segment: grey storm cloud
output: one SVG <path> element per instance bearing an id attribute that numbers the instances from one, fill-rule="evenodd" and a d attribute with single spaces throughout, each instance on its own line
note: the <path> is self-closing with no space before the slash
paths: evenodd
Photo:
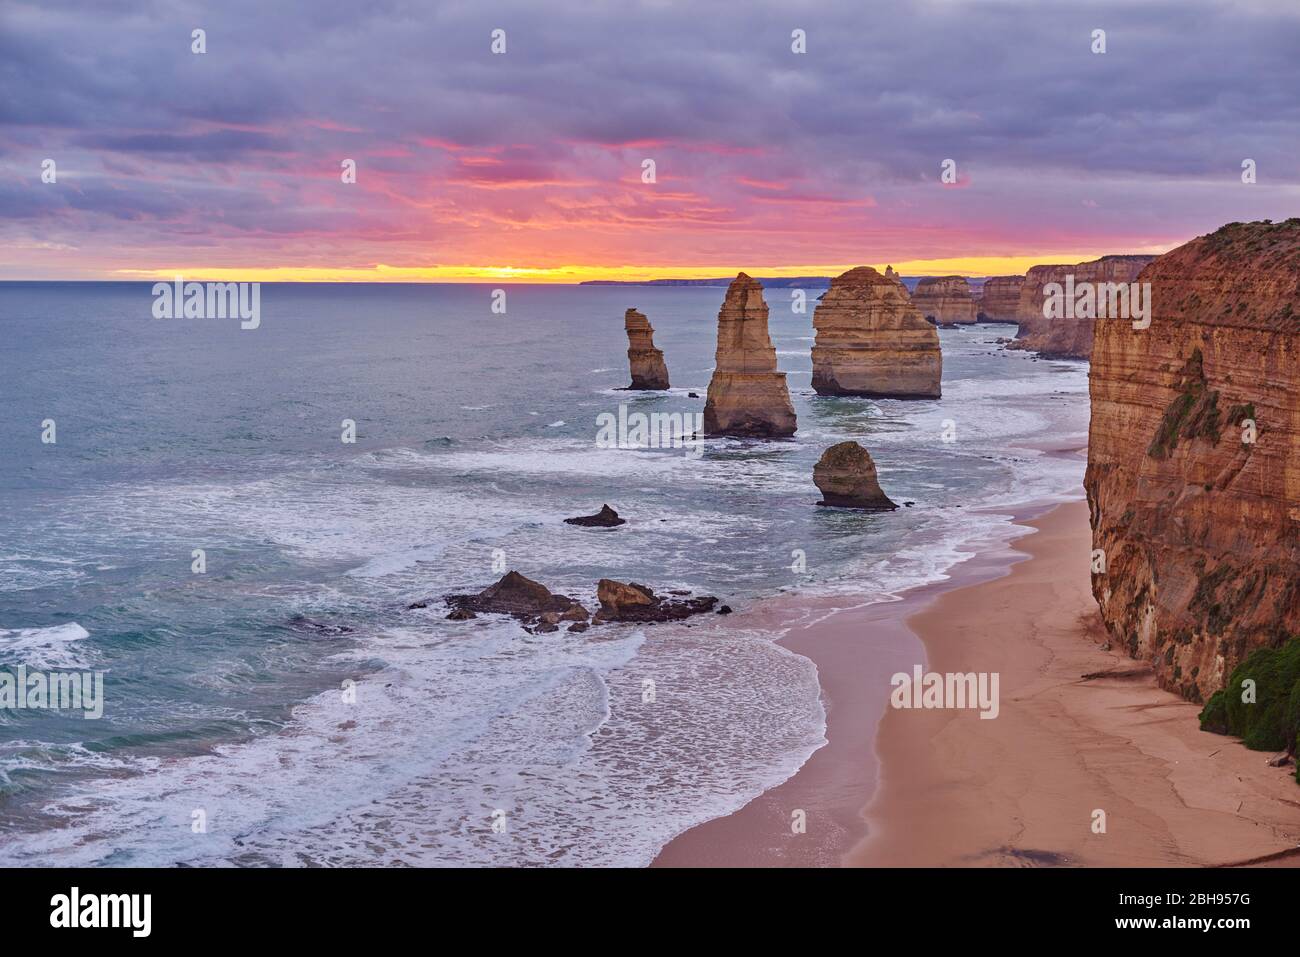
<path id="1" fill-rule="evenodd" d="M 1300 99 L 1300 6 L 1286 4 L 973 2 L 969 3 L 443 3 L 65 3 L 6 3 L 0 38 L 1 121 L 7 126 L 61 132 L 97 148 L 128 152 L 212 150 L 222 155 L 268 148 L 267 128 L 322 120 L 392 141 L 418 133 L 478 145 L 570 139 L 609 143 L 663 139 L 758 147 L 795 140 L 812 161 L 860 158 L 904 176 L 937 154 L 985 157 L 989 163 L 1181 175 L 1217 168 L 1224 148 L 1294 157 Z M 262 132 L 196 135 L 192 123 L 255 127 Z M 196 26 L 207 30 L 208 56 L 190 55 L 189 32 Z M 488 54 L 489 31 L 507 30 L 509 56 Z M 1108 52 L 1102 57 L 1088 51 L 1093 28 L 1107 29 Z M 790 31 L 807 30 L 808 54 L 790 54 Z"/>
<path id="2" fill-rule="evenodd" d="M 644 143 L 670 143 L 699 176 L 797 179 L 819 194 L 848 196 L 933 179 L 944 157 L 1001 183 L 1004 202 L 1017 202 L 1016 180 L 1061 178 L 1112 183 L 1145 180 L 1167 184 L 1235 176 L 1243 157 L 1253 157 L 1274 183 L 1300 184 L 1300 5 L 1280 2 L 1012 2 L 639 2 L 304 2 L 73 2 L 8 0 L 0 14 L 0 163 L 25 164 L 63 148 L 78 162 L 138 166 L 140 181 L 111 190 L 86 189 L 75 204 L 122 218 L 138 197 L 140 215 L 167 218 L 220 192 L 234 165 L 275 172 L 293 156 L 373 154 L 384 169 L 488 186 L 509 178 L 508 168 L 462 168 L 422 143 L 526 153 L 509 160 L 533 177 L 581 164 L 583 152 Z M 246 209 L 227 196 L 231 217 L 250 216 L 249 228 L 280 230 L 279 215 L 301 227 L 310 213 Z M 70 204 L 34 203 L 4 191 L 1 212 L 30 218 L 45 209 L 67 216 Z M 188 170 L 166 199 L 144 197 L 175 163 Z M 490 55 L 489 33 L 505 29 L 509 55 Z M 190 31 L 206 30 L 207 55 L 190 54 Z M 791 30 L 807 33 L 807 54 L 791 53 Z M 1106 30 L 1107 53 L 1090 52 L 1092 30 Z"/>

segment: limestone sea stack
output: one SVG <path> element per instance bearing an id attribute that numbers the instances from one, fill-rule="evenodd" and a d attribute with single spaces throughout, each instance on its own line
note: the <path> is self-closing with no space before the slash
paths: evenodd
<path id="1" fill-rule="evenodd" d="M 960 276 L 923 278 L 917 285 L 911 300 L 923 317 L 940 325 L 974 324 L 977 320 L 976 309 L 969 284 L 965 278 Z"/>
<path id="2" fill-rule="evenodd" d="M 1109 255 L 1096 260 L 1072 265 L 1043 265 L 1031 267 L 1024 280 L 1017 312 L 1019 323 L 1016 341 L 1007 348 L 1037 352 L 1045 358 L 1087 359 L 1091 354 L 1095 320 L 1091 318 L 1045 318 L 1044 313 L 1044 287 L 1050 283 L 1065 284 L 1069 276 L 1073 276 L 1076 286 L 1081 283 L 1128 283 L 1136 281 L 1139 272 L 1156 258 L 1150 255 Z"/>
<path id="3" fill-rule="evenodd" d="M 814 311 L 813 323 L 817 338 L 812 348 L 813 388 L 818 394 L 905 398 L 936 398 L 940 396 L 942 363 L 939 337 L 935 327 L 926 321 L 912 303 L 902 283 L 888 272 L 883 276 L 871 267 L 857 267 L 832 280 L 830 287 Z"/>
<path id="4" fill-rule="evenodd" d="M 796 431 L 796 417 L 787 386 L 785 374 L 777 371 L 776 356 L 768 330 L 768 311 L 760 283 L 742 272 L 729 286 L 718 316 L 718 335 L 715 369 L 708 388 L 704 413 L 705 434 L 764 438 L 790 436 Z"/>
<path id="5" fill-rule="evenodd" d="M 645 315 L 634 309 L 628 308 L 625 313 L 625 328 L 628 339 L 628 355 L 632 381 L 629 390 L 668 390 L 669 378 L 662 350 L 655 347 L 653 341 L 653 329 Z"/>
<path id="6" fill-rule="evenodd" d="M 1199 702 L 1214 693 L 1253 650 L 1277 647 L 1300 632 L 1300 218 L 1280 223 L 1233 223 L 1157 258 L 1137 278 L 1152 285 L 1151 326 L 1137 331 L 1126 321 L 1097 322 L 1090 374 L 1091 421 L 1085 482 L 1093 531 L 1094 569 L 1104 560 L 1104 572 L 1092 575 L 1093 589 L 1112 639 L 1133 657 L 1150 661 L 1161 685 Z M 1259 710 L 1279 704 L 1260 695 Z"/>
<path id="7" fill-rule="evenodd" d="M 867 450 L 855 441 L 847 441 L 832 446 L 825 450 L 814 469 L 814 481 L 824 498 L 818 505 L 878 511 L 897 509 L 897 505 L 887 497 L 879 485 L 876 467 Z"/>
<path id="8" fill-rule="evenodd" d="M 1025 276 L 998 276 L 990 278 L 984 283 L 978 309 L 978 317 L 981 321 L 993 323 L 1017 323 L 1021 289 L 1025 280 Z"/>

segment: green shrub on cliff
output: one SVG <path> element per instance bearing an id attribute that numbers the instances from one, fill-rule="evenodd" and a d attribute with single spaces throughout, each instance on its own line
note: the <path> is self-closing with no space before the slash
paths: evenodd
<path id="1" fill-rule="evenodd" d="M 1238 736 L 1248 748 L 1256 750 L 1293 751 L 1300 736 L 1300 638 L 1293 638 L 1279 648 L 1258 648 L 1233 671 L 1224 689 L 1214 693 L 1200 713 L 1201 730 Z M 1253 681 L 1253 700 L 1247 692 L 1246 681 Z"/>

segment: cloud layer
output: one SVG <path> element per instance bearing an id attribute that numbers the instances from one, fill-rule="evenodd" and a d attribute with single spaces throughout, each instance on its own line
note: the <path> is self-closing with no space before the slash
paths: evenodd
<path id="1" fill-rule="evenodd" d="M 1135 251 L 1167 247 L 1232 220 L 1286 218 L 1300 209 L 1300 7 L 1282 3 L 1067 3 L 1041 2 L 784 3 L 416 2 L 11 3 L 0 15 L 0 278 L 114 276 L 121 270 L 282 267 L 364 271 L 378 264 L 450 275 L 462 267 L 633 266 L 709 270 L 716 265 L 790 266 Z M 1257 161 L 1258 184 L 1240 182 L 1245 158 Z M 193 29 L 206 30 L 207 53 L 190 53 Z M 40 182 L 45 158 L 57 161 L 57 184 Z M 341 162 L 357 161 L 357 183 L 340 182 Z M 956 161 L 957 183 L 940 183 L 941 163 Z M 505 30 L 506 54 L 490 52 L 492 30 Z M 795 29 L 806 31 L 806 54 L 790 50 Z M 1106 53 L 1091 52 L 1095 29 L 1106 30 Z M 655 161 L 657 182 L 641 182 L 645 159 Z"/>

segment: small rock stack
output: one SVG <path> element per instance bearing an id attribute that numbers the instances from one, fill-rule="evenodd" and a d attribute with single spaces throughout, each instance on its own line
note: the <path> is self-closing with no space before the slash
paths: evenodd
<path id="1" fill-rule="evenodd" d="M 668 390 L 669 378 L 662 350 L 655 347 L 653 341 L 653 329 L 645 315 L 634 309 L 628 308 L 625 313 L 625 328 L 628 338 L 628 355 L 632 381 L 629 390 Z"/>

